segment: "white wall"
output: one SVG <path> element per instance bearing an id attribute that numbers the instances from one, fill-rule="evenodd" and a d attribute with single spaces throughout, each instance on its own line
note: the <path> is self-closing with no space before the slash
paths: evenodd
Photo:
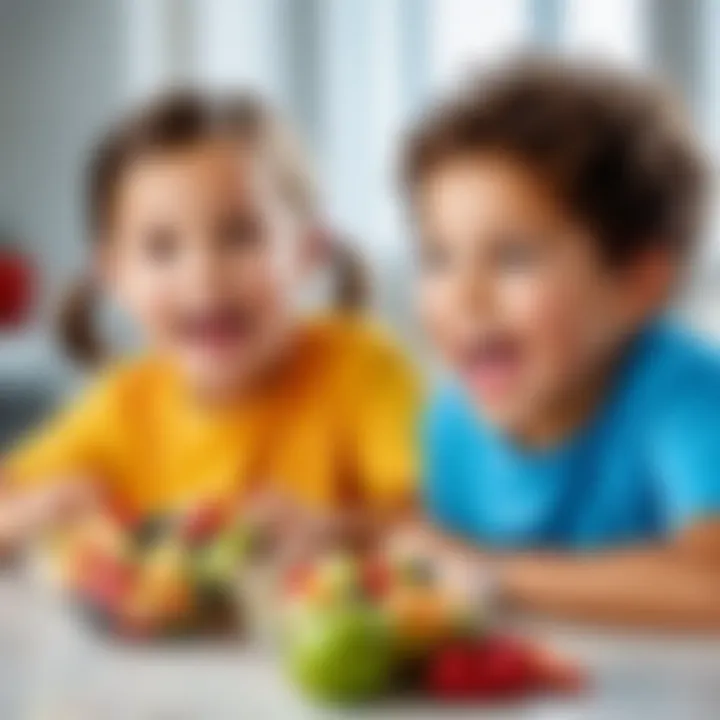
<path id="1" fill-rule="evenodd" d="M 110 115 L 118 100 L 123 87 L 119 24 L 124 21 L 122 3 L 110 0 L 3 0 L 0 4 L 0 226 L 20 235 L 30 248 L 40 257 L 46 298 L 52 296 L 51 289 L 65 282 L 81 263 L 83 235 L 82 201 L 82 170 L 88 144 Z"/>

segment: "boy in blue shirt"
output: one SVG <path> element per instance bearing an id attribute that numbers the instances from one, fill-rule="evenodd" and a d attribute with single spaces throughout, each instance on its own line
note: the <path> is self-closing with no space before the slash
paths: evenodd
<path id="1" fill-rule="evenodd" d="M 705 175 L 698 150 L 670 102 L 646 82 L 604 70 L 537 61 L 514 65 L 472 86 L 425 118 L 410 138 L 405 165 L 406 190 L 419 236 L 419 304 L 425 327 L 453 376 L 431 404 L 426 418 L 424 500 L 431 524 L 405 529 L 404 538 L 468 574 L 491 565 L 504 598 L 524 610 L 621 623 L 720 627 L 720 360 L 715 353 L 660 318 L 693 245 L 700 218 Z"/>

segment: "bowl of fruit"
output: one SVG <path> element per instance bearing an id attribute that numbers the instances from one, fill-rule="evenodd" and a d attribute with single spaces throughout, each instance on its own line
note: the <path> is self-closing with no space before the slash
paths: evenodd
<path id="1" fill-rule="evenodd" d="M 236 579 L 251 548 L 252 534 L 240 514 L 228 505 L 217 502 L 200 502 L 176 512 L 138 521 L 107 508 L 87 516 L 63 531 L 61 537 L 55 541 L 48 561 L 44 563 L 44 574 L 80 612 L 81 616 L 103 631 L 125 638 L 162 638 L 201 634 L 221 634 L 236 633 L 240 626 L 235 600 Z"/>

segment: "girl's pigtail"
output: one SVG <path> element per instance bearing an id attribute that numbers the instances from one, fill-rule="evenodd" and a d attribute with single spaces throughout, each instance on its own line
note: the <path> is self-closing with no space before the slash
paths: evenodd
<path id="1" fill-rule="evenodd" d="M 369 304 L 371 297 L 371 290 L 369 274 L 367 266 L 357 249 L 349 242 L 342 238 L 334 238 L 331 248 L 335 277 L 334 307 L 341 311 L 355 312 L 364 309 Z"/>
<path id="2" fill-rule="evenodd" d="M 98 293 L 96 283 L 88 276 L 75 282 L 70 288 L 60 307 L 58 318 L 58 332 L 61 344 L 71 358 L 81 364 L 86 365 L 93 365 L 100 361 L 105 355 L 105 349 L 97 333 L 95 325 L 95 309 L 98 302 Z"/>

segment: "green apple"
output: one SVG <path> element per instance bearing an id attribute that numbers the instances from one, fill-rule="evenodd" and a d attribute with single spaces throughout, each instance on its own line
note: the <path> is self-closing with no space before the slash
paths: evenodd
<path id="1" fill-rule="evenodd" d="M 345 703 L 361 702 L 375 698 L 387 691 L 393 679 L 395 666 L 395 656 L 391 632 L 378 609 L 367 603 L 353 602 L 338 605 L 322 610 L 313 608 L 295 617 L 295 625 L 287 640 L 286 650 L 288 667 L 292 677 L 309 696 L 321 700 Z"/>

